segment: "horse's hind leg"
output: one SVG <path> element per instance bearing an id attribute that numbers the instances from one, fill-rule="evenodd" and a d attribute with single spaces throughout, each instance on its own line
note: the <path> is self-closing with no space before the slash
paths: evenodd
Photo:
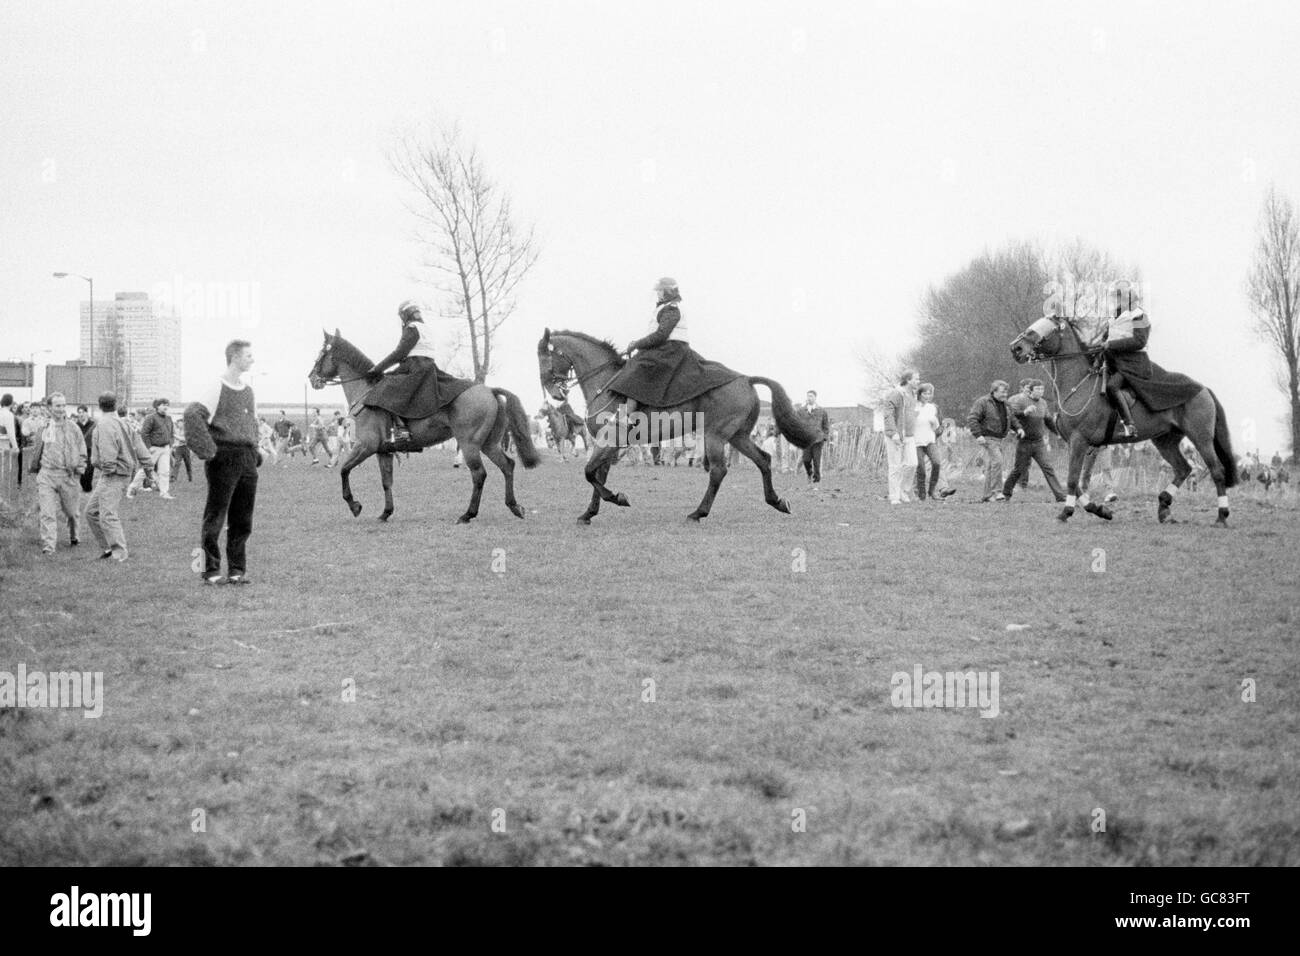
<path id="1" fill-rule="evenodd" d="M 466 512 L 458 519 L 458 523 L 463 524 L 468 523 L 478 515 L 482 491 L 486 476 L 486 470 L 483 464 L 479 447 L 467 443 L 461 445 L 464 455 L 464 461 L 470 472 L 473 484 L 470 503 Z"/>
<path id="2" fill-rule="evenodd" d="M 525 513 L 521 506 L 517 503 L 514 492 L 514 479 L 515 461 L 501 449 L 499 445 L 494 444 L 484 449 L 484 453 L 503 472 L 505 484 L 505 505 L 517 518 L 525 518 Z"/>
<path id="3" fill-rule="evenodd" d="M 381 479 L 385 500 L 385 509 L 379 516 L 379 520 L 386 521 L 390 518 L 394 508 L 392 492 L 393 465 L 394 457 L 392 453 L 380 453 L 378 457 Z"/>
<path id="4" fill-rule="evenodd" d="M 727 473 L 726 457 L 723 453 L 723 439 L 719 436 L 708 434 L 704 438 L 705 456 L 709 464 L 709 485 L 698 508 L 687 516 L 690 520 L 698 521 L 709 514 L 718 490 Z"/>
<path id="5" fill-rule="evenodd" d="M 774 489 L 771 477 L 770 456 L 753 442 L 747 433 L 738 433 L 730 439 L 732 447 L 753 461 L 758 467 L 762 477 L 765 502 L 777 510 L 789 514 L 790 510 L 788 502 L 778 496 Z"/>
<path id="6" fill-rule="evenodd" d="M 1227 519 L 1229 515 L 1226 480 L 1226 475 L 1213 441 L 1214 422 L 1212 418 L 1210 426 L 1194 435 L 1188 435 L 1206 466 L 1215 486 L 1218 499 L 1218 515 L 1215 523 L 1217 527 L 1227 527 Z"/>
<path id="7" fill-rule="evenodd" d="M 1180 449 L 1181 435 L 1174 433 L 1167 433 L 1152 439 L 1152 442 L 1172 468 L 1172 482 L 1159 493 L 1157 516 L 1160 523 L 1168 522 L 1177 523 L 1170 515 L 1175 493 L 1192 470 Z"/>

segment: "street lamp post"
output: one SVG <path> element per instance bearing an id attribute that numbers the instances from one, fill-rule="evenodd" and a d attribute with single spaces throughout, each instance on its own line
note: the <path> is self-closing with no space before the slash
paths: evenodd
<path id="1" fill-rule="evenodd" d="M 95 330 L 94 301 L 93 294 L 93 278 L 87 276 L 65 272 L 56 272 L 52 275 L 57 278 L 65 278 L 71 276 L 81 278 L 89 283 L 89 291 L 90 301 L 89 305 L 90 317 L 90 345 L 89 364 L 94 366 L 95 362 L 94 344 Z"/>

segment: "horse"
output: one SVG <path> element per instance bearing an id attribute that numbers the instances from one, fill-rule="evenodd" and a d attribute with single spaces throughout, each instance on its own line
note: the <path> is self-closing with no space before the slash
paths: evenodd
<path id="1" fill-rule="evenodd" d="M 755 463 L 762 475 L 764 501 L 779 512 L 790 514 L 789 502 L 777 495 L 771 482 L 771 457 L 750 439 L 761 406 L 754 385 L 762 384 L 771 390 L 773 415 L 781 435 L 802 449 L 824 438 L 817 427 L 799 418 L 785 390 L 774 380 L 758 376 L 741 376 L 672 408 L 639 407 L 638 412 L 653 421 L 677 426 L 686 421 L 697 424 L 680 428 L 681 433 L 702 430 L 705 454 L 708 463 L 709 485 L 697 509 L 686 517 L 697 522 L 708 515 L 727 470 L 723 446 L 728 443 Z M 585 465 L 585 477 L 594 490 L 587 510 L 577 519 L 580 524 L 590 524 L 603 500 L 625 508 L 631 505 L 625 494 L 611 492 L 605 485 L 609 470 L 621 450 L 619 441 L 600 437 L 615 426 L 615 417 L 610 408 L 627 400 L 605 389 L 626 363 L 611 343 L 580 332 L 546 330 L 538 345 L 539 372 L 543 390 L 557 401 L 565 400 L 573 378 L 583 391 L 588 411 L 587 428 L 596 438 L 596 447 Z M 674 434 L 653 436 L 652 441 L 664 441 Z"/>
<path id="2" fill-rule="evenodd" d="M 586 450 L 590 451 L 588 437 L 583 419 L 565 402 L 557 407 L 548 402 L 540 409 L 547 417 L 551 432 L 556 442 L 558 456 L 561 461 L 565 460 L 564 444 L 567 440 L 573 446 L 573 457 L 578 457 L 577 442 L 580 437 Z"/>
<path id="3" fill-rule="evenodd" d="M 1082 466 L 1090 447 L 1150 440 L 1173 469 L 1173 480 L 1158 496 L 1157 521 L 1173 521 L 1171 514 L 1174 494 L 1193 470 L 1179 448 L 1182 437 L 1190 440 L 1207 465 L 1218 492 L 1217 527 L 1226 527 L 1229 514 L 1227 489 L 1237 484 L 1238 476 L 1224 409 L 1212 391 L 1203 387 L 1185 403 L 1160 412 L 1151 412 L 1140 401 L 1132 404 L 1136 436 L 1115 440 L 1112 408 L 1101 391 L 1101 372 L 1094 365 L 1095 350 L 1088 350 L 1075 320 L 1050 315 L 1034 322 L 1011 342 L 1011 352 L 1017 363 L 1047 361 L 1058 408 L 1056 420 L 1059 433 L 1068 443 L 1070 458 L 1066 503 L 1057 520 L 1068 521 L 1079 502 L 1087 512 L 1109 521 L 1114 516 L 1107 507 L 1092 503 L 1079 483 Z M 1072 409 L 1066 407 L 1085 386 L 1083 402 Z"/>
<path id="4" fill-rule="evenodd" d="M 530 437 L 527 416 L 518 397 L 506 390 L 475 383 L 434 416 L 409 421 L 410 447 L 421 449 L 455 437 L 474 484 L 468 509 L 457 521 L 466 524 L 477 516 L 486 473 L 481 457 L 485 455 L 502 471 L 505 478 L 505 504 L 511 513 L 522 519 L 526 515 L 514 496 L 514 460 L 503 450 L 502 439 L 508 433 L 514 440 L 525 468 L 533 468 L 541 461 Z M 386 439 L 392 416 L 385 410 L 365 406 L 355 414 L 355 446 L 340 470 L 343 498 L 355 518 L 363 508 L 352 496 L 349 478 L 353 469 L 373 454 L 378 456 L 386 506 L 378 520 L 387 521 L 393 513 L 392 476 L 394 447 Z M 323 346 L 307 378 L 314 389 L 321 389 L 327 384 L 342 384 L 349 407 L 355 407 L 369 390 L 365 374 L 374 365 L 361 351 L 336 332 L 332 336 L 325 331 Z"/>

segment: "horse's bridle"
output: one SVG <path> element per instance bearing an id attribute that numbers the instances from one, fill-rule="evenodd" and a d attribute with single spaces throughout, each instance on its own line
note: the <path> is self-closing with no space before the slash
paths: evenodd
<path id="1" fill-rule="evenodd" d="M 551 354 L 559 354 L 569 362 L 569 374 L 562 377 L 555 373 L 552 365 L 550 373 L 550 384 L 559 388 L 567 401 L 569 392 L 575 385 L 580 387 L 601 371 L 618 363 L 618 356 L 596 366 L 584 375 L 579 376 L 571 358 L 560 349 L 549 342 L 546 347 Z M 596 391 L 595 396 L 601 395 L 616 376 L 616 372 Z M 596 412 L 589 412 L 587 417 L 590 418 L 602 411 L 612 403 L 612 399 Z"/>
<path id="2" fill-rule="evenodd" d="M 357 381 L 367 380 L 367 375 L 362 375 L 345 379 L 337 375 L 326 378 L 318 371 L 322 360 L 326 354 L 332 350 L 333 342 L 327 341 L 323 346 L 309 374 L 309 381 L 313 376 L 321 383 L 319 387 L 334 384 L 341 385 Z"/>
<path id="3" fill-rule="evenodd" d="M 1033 345 L 1029 360 L 1039 365 L 1047 365 L 1047 376 L 1051 380 L 1059 413 L 1068 418 L 1078 418 L 1084 414 L 1098 394 L 1101 379 L 1098 371 L 1094 367 L 1063 399 L 1058 385 L 1056 367 L 1057 363 L 1078 358 L 1090 362 L 1094 361 L 1096 351 L 1085 351 L 1064 356 L 1057 355 L 1043 356 L 1037 348 L 1041 341 Z M 1075 412 L 1068 411 L 1065 405 L 1086 382 L 1095 379 L 1093 387 L 1082 408 Z M 1054 319 L 1058 336 L 1063 336 L 1066 326 L 1082 341 L 1077 328 L 1068 318 L 1058 316 Z M 1020 337 L 1024 337 L 1026 333 L 1022 333 Z"/>

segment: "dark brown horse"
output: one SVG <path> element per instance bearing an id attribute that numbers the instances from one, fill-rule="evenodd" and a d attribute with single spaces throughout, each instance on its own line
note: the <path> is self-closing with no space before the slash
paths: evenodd
<path id="1" fill-rule="evenodd" d="M 823 438 L 819 429 L 799 417 L 783 388 L 776 382 L 760 376 L 742 376 L 673 408 L 642 407 L 635 413 L 651 423 L 656 435 L 648 441 L 667 440 L 701 430 L 710 481 L 699 507 L 686 517 L 696 521 L 707 516 L 728 469 L 722 447 L 727 443 L 758 465 L 762 478 L 765 502 L 780 512 L 789 513 L 788 501 L 777 496 L 771 481 L 770 457 L 750 439 L 761 406 L 754 384 L 766 385 L 772 393 L 772 411 L 778 429 L 785 438 L 802 449 Z M 614 493 L 604 486 L 611 466 L 625 446 L 624 437 L 636 435 L 637 424 L 633 424 L 630 432 L 621 430 L 616 413 L 623 399 L 605 388 L 626 362 L 611 344 L 581 332 L 547 330 L 538 345 L 539 372 L 543 389 L 556 400 L 564 400 L 573 377 L 584 393 L 588 410 L 587 429 L 596 439 L 596 447 L 586 463 L 585 474 L 593 489 L 590 505 L 577 521 L 587 525 L 598 512 L 601 500 L 625 507 L 630 503 L 623 493 Z"/>
<path id="2" fill-rule="evenodd" d="M 1069 443 L 1070 457 L 1066 506 L 1057 518 L 1064 522 L 1071 517 L 1077 502 L 1089 513 L 1108 520 L 1114 516 L 1105 506 L 1092 503 L 1080 484 L 1081 469 L 1090 447 L 1150 440 L 1173 469 L 1173 482 L 1159 493 L 1157 515 L 1159 522 L 1169 521 L 1174 494 L 1193 470 L 1179 448 L 1183 436 L 1189 439 L 1209 468 L 1218 493 L 1218 526 L 1225 526 L 1229 514 L 1227 489 L 1237 484 L 1237 472 L 1224 411 L 1216 396 L 1204 387 L 1185 403 L 1160 412 L 1152 412 L 1138 401 L 1132 407 L 1136 435 L 1130 439 L 1116 439 L 1111 406 L 1101 389 L 1101 374 L 1094 364 L 1095 352 L 1085 348 L 1076 321 L 1061 317 L 1045 317 L 1034 322 L 1010 344 L 1016 362 L 1047 361 L 1058 407 L 1057 422 L 1060 435 Z"/>
<path id="3" fill-rule="evenodd" d="M 473 480 L 473 491 L 468 509 L 457 521 L 465 524 L 477 516 L 486 473 L 481 457 L 485 455 L 505 474 L 505 505 L 516 517 L 524 518 L 524 511 L 515 499 L 513 477 L 515 461 L 503 450 L 502 441 L 507 432 L 513 438 L 525 468 L 534 468 L 540 458 L 531 440 L 527 416 L 519 399 L 508 390 L 476 384 L 465 390 L 448 406 L 431 417 L 410 421 L 411 447 L 423 448 L 455 438 Z M 349 476 L 352 470 L 371 455 L 378 455 L 386 506 L 379 518 L 386 521 L 394 511 L 392 494 L 393 448 L 387 439 L 393 416 L 379 408 L 363 407 L 356 415 L 356 445 L 341 469 L 343 497 L 354 517 L 360 514 L 363 506 L 352 498 Z M 333 383 L 341 384 L 350 408 L 363 398 L 369 387 L 364 376 L 374 363 L 337 332 L 324 334 L 324 344 L 308 376 L 313 389 Z"/>

